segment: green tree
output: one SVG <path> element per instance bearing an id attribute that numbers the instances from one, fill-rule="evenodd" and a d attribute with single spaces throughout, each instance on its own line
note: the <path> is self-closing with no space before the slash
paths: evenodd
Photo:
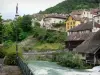
<path id="1" fill-rule="evenodd" d="M 98 2 L 100 2 L 100 0 L 66 0 L 62 2 L 53 7 L 51 7 L 45 10 L 46 11 L 39 12 L 42 13 L 69 13 L 73 10 L 82 9 L 97 8 L 98 6 Z"/>
<path id="2" fill-rule="evenodd" d="M 5 24 L 3 27 L 3 34 L 4 40 L 12 40 L 13 38 L 13 23 L 12 22 L 9 24 Z"/>
<path id="3" fill-rule="evenodd" d="M 21 22 L 21 27 L 24 32 L 28 32 L 32 30 L 32 26 L 31 21 L 32 19 L 30 15 L 24 15 Z"/>

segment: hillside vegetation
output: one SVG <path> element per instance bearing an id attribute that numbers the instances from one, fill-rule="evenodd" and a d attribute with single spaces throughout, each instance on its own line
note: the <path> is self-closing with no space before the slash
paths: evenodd
<path id="1" fill-rule="evenodd" d="M 66 0 L 62 2 L 53 7 L 51 7 L 45 10 L 46 11 L 42 11 L 39 13 L 70 13 L 72 10 L 83 9 L 95 8 L 98 7 L 98 1 L 100 0 Z"/>

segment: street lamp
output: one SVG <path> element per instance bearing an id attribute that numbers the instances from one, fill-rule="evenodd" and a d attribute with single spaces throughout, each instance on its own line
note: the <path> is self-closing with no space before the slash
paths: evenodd
<path id="1" fill-rule="evenodd" d="M 18 30 L 17 23 L 16 23 L 19 16 L 18 13 L 18 4 L 17 2 L 16 10 L 15 19 L 15 23 L 16 35 L 16 55 L 18 58 Z"/>
<path id="2" fill-rule="evenodd" d="M 1 12 L 0 15 L 0 45 L 2 48 L 3 44 L 2 45 L 3 42 L 3 28 L 2 19 Z"/>

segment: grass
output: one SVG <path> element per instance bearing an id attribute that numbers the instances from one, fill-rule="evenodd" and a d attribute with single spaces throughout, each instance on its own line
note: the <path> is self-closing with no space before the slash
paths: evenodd
<path id="1" fill-rule="evenodd" d="M 63 44 L 59 43 L 43 43 L 37 42 L 33 47 L 33 49 L 38 50 L 56 50 L 63 49 L 64 48 Z"/>
<path id="2" fill-rule="evenodd" d="M 7 54 L 14 53 L 16 52 L 16 43 L 14 43 L 8 48 L 4 48 L 4 49 Z M 21 47 L 18 47 L 18 52 L 21 53 L 22 53 L 22 51 Z"/>

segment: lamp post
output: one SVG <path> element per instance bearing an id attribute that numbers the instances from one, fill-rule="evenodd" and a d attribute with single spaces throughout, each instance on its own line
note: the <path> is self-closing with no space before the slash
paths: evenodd
<path id="1" fill-rule="evenodd" d="M 16 37 L 16 55 L 18 58 L 18 30 L 17 23 L 16 23 L 19 16 L 18 13 L 18 2 L 16 8 L 15 21 L 15 25 L 16 33 L 15 31 Z"/>
<path id="2" fill-rule="evenodd" d="M 3 45 L 3 26 L 1 13 L 0 14 L 0 47 L 4 46 Z"/>

